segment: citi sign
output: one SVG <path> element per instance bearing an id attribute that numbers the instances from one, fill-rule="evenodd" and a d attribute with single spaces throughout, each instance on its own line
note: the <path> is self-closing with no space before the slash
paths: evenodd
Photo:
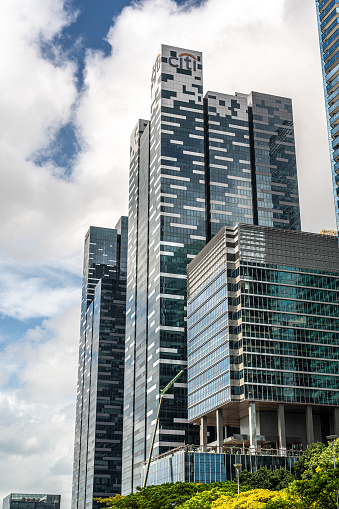
<path id="1" fill-rule="evenodd" d="M 191 54 L 187 53 L 183 53 L 176 57 L 169 57 L 168 62 L 170 66 L 177 68 L 196 71 L 197 69 L 197 58 Z"/>
<path id="2" fill-rule="evenodd" d="M 197 58 L 193 55 L 189 53 L 182 53 L 175 57 L 172 56 L 168 58 L 168 62 L 170 66 L 176 68 L 191 71 L 197 71 Z M 155 63 L 153 67 L 152 76 L 152 83 L 154 83 L 157 74 L 160 69 L 161 65 L 161 55 L 159 54 L 156 59 Z"/>

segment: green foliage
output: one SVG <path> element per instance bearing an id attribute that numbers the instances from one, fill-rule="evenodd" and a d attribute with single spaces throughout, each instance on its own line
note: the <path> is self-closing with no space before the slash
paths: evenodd
<path id="1" fill-rule="evenodd" d="M 237 490 L 237 483 L 232 481 L 208 484 L 184 483 L 168 483 L 156 486 L 149 486 L 125 497 L 118 496 L 105 499 L 95 499 L 101 504 L 105 503 L 109 507 L 114 509 L 236 509 L 238 505 L 242 509 L 336 509 L 336 500 L 335 491 L 339 489 L 339 438 L 335 443 L 336 456 L 338 460 L 338 467 L 333 470 L 333 456 L 331 444 L 327 447 L 320 443 L 316 443 L 309 447 L 295 465 L 295 474 L 298 480 L 294 480 L 294 476 L 287 470 L 282 468 L 273 471 L 263 468 L 254 473 L 244 471 L 240 473 L 240 495 L 238 501 Z"/>
<path id="2" fill-rule="evenodd" d="M 197 494 L 183 504 L 181 509 L 210 509 L 213 502 L 218 500 L 222 497 L 230 498 L 237 494 L 237 483 L 229 481 L 230 482 L 218 483 L 220 485 Z M 246 491 L 250 488 L 246 486 L 241 486 L 240 489 L 241 492 Z"/>
<path id="3" fill-rule="evenodd" d="M 286 497 L 282 494 L 279 498 L 275 498 L 269 501 L 264 505 L 264 509 L 303 509 L 304 507 L 301 502 L 295 499 L 285 498 Z"/>
<path id="4" fill-rule="evenodd" d="M 316 473 L 311 480 L 295 481 L 291 486 L 291 494 L 300 499 L 304 505 L 305 509 L 312 507 L 316 507 L 320 509 L 336 509 L 336 497 L 335 490 L 339 490 L 339 467 L 336 467 L 336 469 L 330 468 Z"/>
<path id="5" fill-rule="evenodd" d="M 226 492 L 237 492 L 237 482 L 224 482 L 207 484 L 187 483 L 178 482 L 176 483 L 167 483 L 160 485 L 148 486 L 143 489 L 138 487 L 138 491 L 125 497 L 118 496 L 105 499 L 95 499 L 100 503 L 106 503 L 108 507 L 115 509 L 173 509 L 176 507 L 184 505 L 186 501 L 190 501 L 195 495 L 216 490 L 223 494 Z M 214 495 L 210 496 L 211 500 L 208 503 L 209 495 L 204 495 L 204 502 L 209 508 Z M 200 501 L 194 500 L 191 504 L 197 504 L 193 507 L 198 507 Z"/>
<path id="6" fill-rule="evenodd" d="M 319 462 L 322 454 L 326 448 L 326 446 L 319 442 L 311 444 L 294 465 L 294 474 L 297 480 L 307 479 L 311 479 L 316 472 L 316 468 L 319 466 Z"/>
<path id="7" fill-rule="evenodd" d="M 287 487 L 294 480 L 294 476 L 289 471 L 284 468 L 277 469 L 273 471 L 263 467 L 258 470 L 254 473 L 246 471 L 241 471 L 239 478 L 241 484 L 245 484 L 250 487 L 254 489 L 266 489 L 275 491 L 279 491 Z"/>
<path id="8" fill-rule="evenodd" d="M 232 497 L 224 496 L 220 497 L 219 499 L 212 503 L 212 509 L 261 509 L 266 507 L 266 502 L 273 500 L 279 496 L 279 492 L 275 492 L 270 490 L 259 489 L 255 489 L 241 493 L 238 498 L 237 494 Z"/>
<path id="9" fill-rule="evenodd" d="M 303 454 L 296 463 L 294 467 L 294 473 L 297 480 L 310 480 L 314 475 L 318 467 L 323 468 L 333 466 L 333 456 L 332 443 L 327 446 L 319 442 L 318 442 L 311 445 Z M 339 438 L 334 442 L 336 458 L 339 458 Z"/>
<path id="10" fill-rule="evenodd" d="M 332 466 L 333 468 L 333 452 L 332 443 L 331 443 L 326 447 L 324 448 L 320 456 L 319 461 L 319 465 L 324 467 L 327 466 Z M 335 455 L 338 461 L 338 466 L 339 464 L 339 438 L 337 438 L 334 442 L 334 447 Z"/>
<path id="11" fill-rule="evenodd" d="M 336 509 L 336 490 L 339 491 L 339 466 L 335 470 L 332 468 L 323 469 L 316 473 L 311 480 L 294 481 L 280 498 L 267 504 L 264 509 L 298 508 L 299 509 Z"/>

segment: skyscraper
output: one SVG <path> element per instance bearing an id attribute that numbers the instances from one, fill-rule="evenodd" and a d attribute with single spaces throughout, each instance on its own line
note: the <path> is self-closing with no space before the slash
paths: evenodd
<path id="1" fill-rule="evenodd" d="M 327 120 L 330 150 L 331 163 L 337 225 L 339 230 L 339 2 L 332 0 L 316 0 L 316 5 L 318 24 L 322 67 Z"/>
<path id="2" fill-rule="evenodd" d="M 222 225 L 231 226 L 238 222 L 283 228 L 301 230 L 293 120 L 291 99 L 254 92 L 248 95 L 236 93 L 235 96 L 211 92 L 207 92 L 205 99 L 206 152 L 207 156 L 206 167 L 208 238 L 214 237 Z"/>
<path id="3" fill-rule="evenodd" d="M 201 446 L 207 447 L 207 425 L 218 425 L 217 448 L 224 446 L 223 427 L 234 428 L 226 437 L 228 445 L 246 443 L 254 450 L 258 444 L 274 449 L 279 445 L 281 455 L 304 449 L 315 441 L 326 442 L 326 435 L 339 434 L 339 382 L 338 365 L 339 343 L 339 268 L 337 239 L 331 236 L 240 224 L 232 228 L 223 227 L 217 234 L 188 266 L 188 420 L 201 425 Z"/>
<path id="4" fill-rule="evenodd" d="M 180 481 L 214 482 L 235 479 L 235 462 L 252 471 L 264 466 L 273 470 L 280 467 L 291 469 L 306 447 L 317 441 L 327 443 L 327 435 L 339 435 L 339 322 L 338 317 L 339 273 L 338 246 L 337 237 L 247 224 L 238 224 L 233 227 L 223 227 L 187 267 L 188 289 L 187 333 L 188 337 L 188 421 L 200 426 L 200 447 L 187 445 L 165 453 L 151 462 L 148 482 L 155 484 Z"/>
<path id="5" fill-rule="evenodd" d="M 290 99 L 256 93 L 229 95 L 210 92 L 203 98 L 203 66 L 202 53 L 163 45 L 153 67 L 151 91 L 151 121 L 140 120 L 133 131 L 131 139 L 128 270 L 127 287 L 125 381 L 123 469 L 122 491 L 125 495 L 140 485 L 140 466 L 148 454 L 160 391 L 187 362 L 186 315 L 186 266 L 224 224 L 232 226 L 240 221 L 283 228 L 300 230 L 300 222 L 292 108 Z M 187 380 L 183 378 L 175 384 L 173 390 L 164 400 L 153 455 L 187 443 L 199 443 L 198 431 L 187 423 Z"/>
<path id="6" fill-rule="evenodd" d="M 121 489 L 122 425 L 123 401 L 125 322 L 127 260 L 127 232 L 128 224 L 126 216 L 121 218 L 114 229 L 90 227 L 85 237 L 83 281 L 78 374 L 72 497 L 72 509 L 91 509 L 93 505 L 93 497 L 105 497 L 120 493 Z"/>
<path id="7" fill-rule="evenodd" d="M 205 246 L 206 234 L 205 228 L 204 127 L 202 86 L 202 55 L 163 45 L 153 68 L 151 98 L 151 123 L 139 121 L 132 135 L 131 144 L 128 269 L 126 334 L 123 471 L 123 493 L 128 493 L 140 484 L 140 463 L 145 459 L 150 442 L 150 434 L 157 410 L 159 389 L 177 373 L 179 366 L 186 365 L 186 331 L 185 326 L 186 264 Z M 182 444 L 186 441 L 195 441 L 187 421 L 186 380 L 181 380 L 174 386 L 175 402 L 172 394 L 164 400 L 160 423 L 159 434 L 155 443 L 154 454 Z"/>

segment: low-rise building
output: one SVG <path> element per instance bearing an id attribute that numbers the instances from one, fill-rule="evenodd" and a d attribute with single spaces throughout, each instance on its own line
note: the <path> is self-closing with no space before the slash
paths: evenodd
<path id="1" fill-rule="evenodd" d="M 61 495 L 41 494 L 30 494 L 16 493 L 12 493 L 3 499 L 3 509 L 60 509 Z"/>

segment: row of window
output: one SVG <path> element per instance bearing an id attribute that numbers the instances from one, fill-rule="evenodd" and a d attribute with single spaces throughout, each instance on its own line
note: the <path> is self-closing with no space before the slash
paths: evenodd
<path id="1" fill-rule="evenodd" d="M 295 387 L 315 388 L 331 390 L 339 390 L 339 376 L 329 376 L 322 374 L 320 375 L 284 372 L 268 371 L 261 371 L 253 369 L 245 369 L 245 383 L 253 383 L 267 385 L 271 385 Z"/>
<path id="2" fill-rule="evenodd" d="M 260 310 L 256 310 L 242 309 L 242 316 L 243 322 L 266 323 L 275 326 L 292 326 L 298 328 L 306 328 L 323 329 L 333 331 L 337 331 L 339 328 L 339 319 L 334 317 L 331 318 L 319 316 L 305 316 L 294 314 L 285 314 L 277 312 L 268 312 Z"/>
<path id="3" fill-rule="evenodd" d="M 204 395 L 205 398 L 204 401 L 198 402 L 194 405 L 189 398 L 188 402 L 189 407 L 188 410 L 188 419 L 190 420 L 226 402 L 231 399 L 231 393 L 229 385 L 229 381 L 226 377 L 230 375 L 225 375 L 224 385 L 222 389 L 214 394 L 208 395 L 211 393 L 207 391 Z"/>
<path id="4" fill-rule="evenodd" d="M 331 390 L 321 390 L 315 389 L 286 387 L 259 385 L 251 385 L 249 384 L 245 386 L 245 398 L 248 399 L 271 401 L 294 402 L 299 403 L 318 404 L 339 405 L 339 392 Z"/>
<path id="5" fill-rule="evenodd" d="M 290 356 L 297 356 L 313 358 L 332 359 L 339 360 L 339 343 L 337 344 L 331 342 L 330 345 L 324 346 L 320 344 L 305 344 L 289 341 L 295 341 L 293 330 L 291 329 L 292 334 L 288 334 L 288 329 L 286 335 L 282 334 L 283 340 L 278 340 L 277 334 L 273 337 L 268 336 L 266 340 L 244 337 L 242 344 L 244 349 L 244 353 L 258 353 L 262 355 L 269 354 L 279 356 L 289 355 Z"/>
<path id="6" fill-rule="evenodd" d="M 273 295 L 258 296 L 245 294 L 241 299 L 243 307 L 257 309 L 295 313 L 331 316 L 335 317 L 339 315 L 339 300 L 333 301 L 336 304 L 322 302 L 318 295 L 314 295 L 314 292 L 307 291 L 309 297 L 312 298 L 313 302 L 308 300 L 301 300 L 302 298 L 300 289 L 294 289 L 295 291 L 291 293 L 291 287 L 287 287 L 275 286 Z M 278 291 L 282 289 L 282 293 Z"/>
<path id="7" fill-rule="evenodd" d="M 202 319 L 196 324 L 192 326 L 189 330 L 189 339 L 195 336 L 218 318 L 223 315 L 227 314 L 227 304 L 226 300 L 212 310 Z"/>
<path id="8" fill-rule="evenodd" d="M 216 379 L 209 384 L 213 388 L 213 383 L 217 381 L 216 376 L 219 377 L 227 371 L 229 370 L 229 364 L 230 360 L 229 357 L 225 357 L 221 361 L 214 365 L 209 369 L 197 376 L 193 379 L 188 381 L 188 392 L 189 398 L 193 398 L 194 401 L 196 401 L 194 398 L 195 391 L 203 386 L 209 381 L 213 379 Z M 212 393 L 214 391 L 212 388 Z"/>
<path id="9" fill-rule="evenodd" d="M 204 370 L 228 356 L 228 344 L 222 344 L 222 346 L 216 349 L 211 353 L 200 359 L 202 360 L 196 364 L 188 369 L 188 377 L 189 383 L 193 382 L 194 377 L 196 376 Z M 210 350 L 217 347 L 214 342 L 209 342 Z M 213 371 L 211 376 L 217 376 L 217 373 Z M 195 381 L 194 379 L 194 387 L 195 385 Z M 192 389 L 188 389 L 191 391 Z"/>
<path id="10" fill-rule="evenodd" d="M 187 323 L 187 328 L 191 328 L 193 324 L 195 324 L 206 314 L 219 303 L 225 300 L 227 296 L 227 291 L 226 286 L 224 286 L 220 289 L 202 305 L 196 310 L 194 310 L 192 314 L 188 316 Z M 225 301 L 224 306 L 226 307 L 227 303 Z"/>
<path id="11" fill-rule="evenodd" d="M 339 291 L 339 273 L 330 274 L 321 270 L 296 267 L 279 266 L 257 262 L 242 260 L 241 265 L 241 275 L 250 277 L 257 281 L 263 281 L 292 284 L 296 285 L 316 287 L 321 288 L 330 288 L 333 281 L 337 281 Z M 320 242 L 313 245 L 309 244 L 304 246 L 306 251 L 311 252 L 316 249 L 325 255 L 328 251 L 328 245 L 324 243 Z M 300 242 L 297 236 L 293 242 L 287 244 L 288 250 L 297 250 Z M 255 242 L 255 238 L 247 235 L 241 235 L 241 240 L 246 240 L 250 243 Z M 265 243 L 269 247 L 274 246 L 273 241 L 266 240 Z"/>
<path id="12" fill-rule="evenodd" d="M 244 354 L 244 365 L 248 368 L 254 368 L 278 370 L 284 370 L 295 371 L 295 373 L 302 371 L 312 373 L 320 373 L 337 374 L 339 369 L 339 364 L 331 360 L 309 359 L 301 358 L 299 352 L 297 352 L 295 357 L 267 356 L 260 354 L 256 355 L 250 354 Z"/>
<path id="13" fill-rule="evenodd" d="M 212 337 L 209 334 L 205 335 L 205 342 L 201 343 L 199 335 L 193 342 L 196 345 L 192 348 L 190 342 L 188 350 L 193 353 L 188 353 L 190 366 L 192 366 L 200 359 L 219 346 L 223 344 L 223 348 L 228 349 L 228 348 L 225 344 L 228 339 L 228 331 L 226 327 Z"/>

